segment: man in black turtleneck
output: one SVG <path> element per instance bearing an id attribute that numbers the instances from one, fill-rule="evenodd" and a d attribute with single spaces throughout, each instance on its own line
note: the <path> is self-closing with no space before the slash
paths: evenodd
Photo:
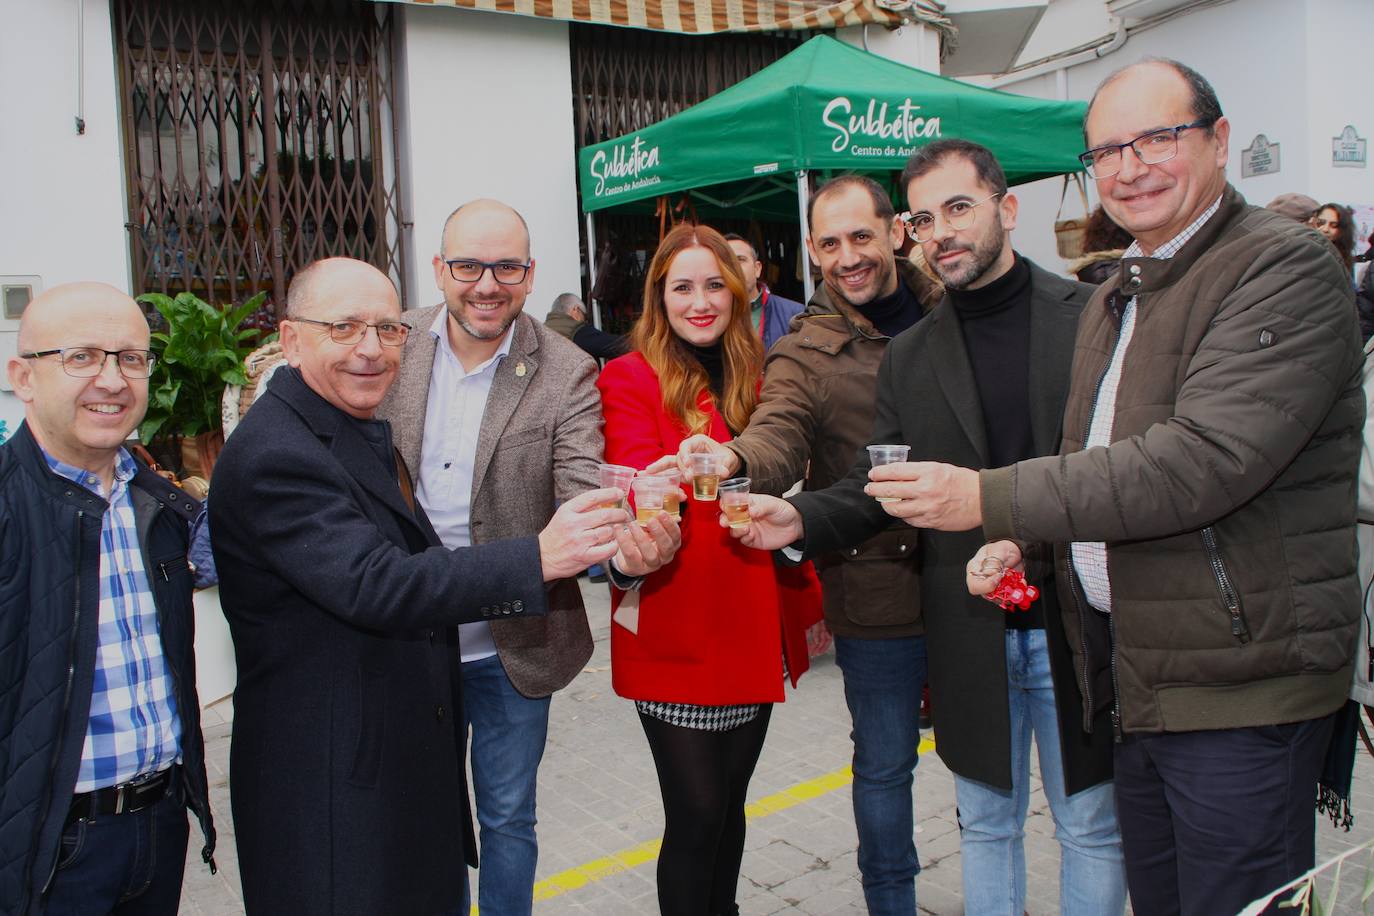
<path id="1" fill-rule="evenodd" d="M 966 592 L 965 563 L 984 541 L 980 530 L 952 533 L 920 529 L 919 563 L 937 751 L 955 776 L 960 821 L 965 910 L 972 914 L 1021 914 L 1025 907 L 1026 885 L 1022 838 L 1031 783 L 1028 763 L 1033 732 L 1062 857 L 1060 912 L 1067 914 L 1122 914 L 1126 888 L 1111 779 L 1111 728 L 1101 723 L 1086 733 L 1049 562 L 1027 562 L 1026 575 L 1042 592 L 1029 611 L 1008 611 Z M 970 468 L 997 467 L 1057 451 L 1078 317 L 1093 288 L 1048 273 L 1016 253 L 1009 242 L 1019 207 L 992 152 L 968 141 L 944 140 L 924 147 L 911 157 L 901 178 L 910 209 L 903 221 L 947 290 L 943 301 L 925 320 L 893 341 L 878 372 L 877 411 L 871 442 L 909 444 L 913 461 L 937 461 Z M 828 490 L 753 505 L 745 542 L 768 549 L 792 544 L 808 555 L 857 543 L 890 519 L 873 495 L 884 495 L 883 484 L 869 483 L 866 456 L 848 477 Z"/>

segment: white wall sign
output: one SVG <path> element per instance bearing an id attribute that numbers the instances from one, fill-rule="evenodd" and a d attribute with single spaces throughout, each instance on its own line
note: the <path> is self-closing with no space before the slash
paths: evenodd
<path id="1" fill-rule="evenodd" d="M 1280 171 L 1280 143 L 1269 143 L 1265 134 L 1257 134 L 1250 146 L 1242 150 L 1242 178 L 1248 178 L 1261 175 L 1273 174 Z"/>
<path id="2" fill-rule="evenodd" d="M 1347 125 L 1338 137 L 1333 138 L 1332 145 L 1332 167 L 1341 167 L 1364 168 L 1367 164 L 1367 140 L 1359 137 L 1353 125 Z"/>

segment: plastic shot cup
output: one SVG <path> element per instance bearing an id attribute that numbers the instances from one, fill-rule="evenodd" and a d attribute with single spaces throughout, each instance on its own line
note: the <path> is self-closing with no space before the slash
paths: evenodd
<path id="1" fill-rule="evenodd" d="M 629 509 L 627 497 L 631 489 L 631 483 L 636 474 L 636 470 L 630 467 L 611 464 L 600 464 L 598 468 L 599 472 L 599 483 L 602 488 L 615 487 L 623 493 L 621 500 L 603 503 L 599 508 L 620 508 L 628 513 Z"/>
<path id="2" fill-rule="evenodd" d="M 870 459 L 871 466 L 876 467 L 881 465 L 904 462 L 908 459 L 909 451 L 909 446 L 894 444 L 878 444 L 867 446 Z M 892 502 L 899 501 L 898 497 L 875 497 L 880 502 Z"/>
<path id="3" fill-rule="evenodd" d="M 717 489 L 720 482 L 721 464 L 720 460 L 716 455 L 708 453 L 693 453 L 690 457 L 691 466 L 693 475 L 693 497 L 699 501 L 715 501 L 717 497 Z"/>
<path id="4" fill-rule="evenodd" d="M 720 483 L 718 489 L 721 508 L 731 528 L 747 527 L 750 523 L 749 504 L 750 486 L 751 482 L 750 478 L 733 478 Z"/>
<path id="5" fill-rule="evenodd" d="M 664 472 L 657 476 L 666 482 L 666 487 L 663 499 L 663 507 L 665 512 L 675 520 L 680 521 L 681 513 L 681 475 L 679 471 L 674 470 Z"/>
<path id="6" fill-rule="evenodd" d="M 664 496 L 670 486 L 665 478 L 656 476 L 639 476 L 631 482 L 635 506 L 635 520 L 643 527 L 653 516 L 666 513 Z"/>

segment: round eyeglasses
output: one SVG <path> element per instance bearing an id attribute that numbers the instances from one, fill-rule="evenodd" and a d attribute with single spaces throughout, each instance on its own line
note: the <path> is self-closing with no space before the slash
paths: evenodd
<path id="1" fill-rule="evenodd" d="M 486 262 L 468 259 L 454 259 L 445 262 L 453 279 L 458 282 L 477 283 L 487 270 L 491 270 L 493 276 L 498 283 L 504 285 L 515 285 L 524 281 L 531 264 L 507 261 L 495 262 Z"/>
<path id="2" fill-rule="evenodd" d="M 108 357 L 114 356 L 117 369 L 123 377 L 130 379 L 146 379 L 150 376 L 157 357 L 150 351 L 138 349 L 111 351 L 93 347 L 71 347 L 45 350 L 19 354 L 20 358 L 35 359 L 54 355 L 59 356 L 63 371 L 71 377 L 88 378 L 100 375 Z"/>
<path id="3" fill-rule="evenodd" d="M 398 347 L 403 345 L 407 339 L 410 329 L 405 323 L 398 321 L 371 323 L 351 319 L 328 321 L 297 317 L 286 319 L 293 322 L 304 322 L 328 328 L 331 340 L 342 345 L 354 345 L 363 340 L 369 327 L 375 329 L 381 344 L 388 347 Z"/>
<path id="4" fill-rule="evenodd" d="M 914 213 L 904 213 L 901 218 L 909 237 L 920 244 L 930 241 L 935 235 L 938 219 L 942 218 L 953 231 L 962 231 L 971 227 L 976 219 L 976 208 L 982 204 L 1001 196 L 1003 192 L 997 192 L 979 201 L 959 200 L 942 205 L 940 217 L 926 211 Z"/>

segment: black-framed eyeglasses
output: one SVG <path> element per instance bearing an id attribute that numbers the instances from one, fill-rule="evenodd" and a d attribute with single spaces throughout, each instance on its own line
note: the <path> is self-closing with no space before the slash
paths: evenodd
<path id="1" fill-rule="evenodd" d="M 947 225 L 955 231 L 962 231 L 971 227 L 976 218 L 976 208 L 981 204 L 1002 196 L 1003 192 L 998 192 L 976 202 L 964 200 L 947 203 L 941 207 L 941 215 Z M 904 212 L 901 218 L 907 233 L 912 240 L 922 243 L 929 241 L 934 236 L 937 226 L 937 215 L 924 211 L 913 214 Z"/>
<path id="2" fill-rule="evenodd" d="M 487 270 L 491 270 L 494 279 L 501 285 L 516 285 L 524 281 L 531 264 L 509 261 L 487 262 L 469 259 L 456 259 L 444 261 L 454 281 L 471 283 L 478 282 Z"/>
<path id="3" fill-rule="evenodd" d="M 157 357 L 150 350 L 134 349 L 110 351 L 94 347 L 72 347 L 45 350 L 19 354 L 20 358 L 33 359 L 56 355 L 60 357 L 60 362 L 64 372 L 73 377 L 88 378 L 100 375 L 108 357 L 114 356 L 118 370 L 123 377 L 130 379 L 145 379 L 150 376 Z"/>
<path id="4" fill-rule="evenodd" d="M 1185 130 L 1197 128 L 1209 128 L 1216 122 L 1209 118 L 1171 127 L 1155 130 L 1141 135 L 1126 143 L 1105 145 L 1088 150 L 1078 156 L 1091 179 L 1102 179 L 1112 177 L 1120 172 L 1123 150 L 1129 146 L 1142 164 L 1151 165 L 1168 161 L 1177 155 L 1178 135 Z"/>
<path id="5" fill-rule="evenodd" d="M 353 319 L 330 321 L 296 317 L 287 319 L 293 322 L 304 322 L 328 328 L 331 340 L 342 345 L 354 345 L 363 340 L 369 327 L 375 329 L 381 344 L 388 347 L 398 347 L 404 345 L 411 329 L 405 322 L 393 321 L 369 323 Z"/>

